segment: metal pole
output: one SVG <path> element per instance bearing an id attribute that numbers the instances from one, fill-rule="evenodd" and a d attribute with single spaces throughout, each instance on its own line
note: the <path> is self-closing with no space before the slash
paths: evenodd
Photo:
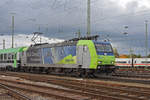
<path id="1" fill-rule="evenodd" d="M 90 23 L 91 25 L 90 20 L 91 7 L 90 5 L 91 1 L 89 0 L 87 2 L 87 36 L 90 36 L 91 32 L 91 28 L 90 30 L 91 26 Z"/>
<path id="2" fill-rule="evenodd" d="M 148 55 L 147 57 L 148 50 L 147 52 L 148 48 L 148 22 L 149 21 L 145 20 L 145 24 L 146 28 L 145 33 L 146 33 L 145 37 L 146 35 L 145 40 L 146 38 L 145 43 L 145 50 L 146 48 L 145 52 L 146 62 L 146 69 L 147 67 L 147 59 Z"/>
<path id="3" fill-rule="evenodd" d="M 48 24 L 46 24 L 46 33 L 48 33 Z"/>
<path id="4" fill-rule="evenodd" d="M 132 48 L 130 46 L 130 56 L 132 64 L 131 62 L 132 69 L 134 67 L 134 63 L 133 52 Z"/>
<path id="5" fill-rule="evenodd" d="M 38 31 L 40 32 L 40 24 L 38 27 Z"/>
<path id="6" fill-rule="evenodd" d="M 5 49 L 5 39 L 3 39 L 3 49 Z"/>
<path id="7" fill-rule="evenodd" d="M 78 38 L 82 37 L 81 36 L 81 33 L 79 28 L 77 35 L 78 33 Z"/>
<path id="8" fill-rule="evenodd" d="M 40 32 L 40 28 L 41 28 L 39 23 L 38 31 Z M 42 41 L 41 35 L 40 36 L 40 45 Z"/>
<path id="9" fill-rule="evenodd" d="M 42 43 L 42 39 L 40 34 L 40 45 Z"/>
<path id="10" fill-rule="evenodd" d="M 146 29 L 145 34 L 146 32 L 146 36 L 145 40 L 146 38 L 145 43 L 145 50 L 146 48 L 145 55 L 147 59 L 147 55 L 148 45 L 148 21 L 146 19 L 145 23 Z"/>
<path id="11" fill-rule="evenodd" d="M 12 16 L 12 48 L 14 48 L 14 16 Z"/>

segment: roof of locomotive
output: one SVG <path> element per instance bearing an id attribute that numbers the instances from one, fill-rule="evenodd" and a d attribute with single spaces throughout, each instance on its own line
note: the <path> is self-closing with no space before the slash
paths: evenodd
<path id="1" fill-rule="evenodd" d="M 93 43 L 93 40 L 80 40 L 76 41 L 66 41 L 57 43 L 53 43 L 49 44 L 48 43 L 42 44 L 38 45 L 40 44 L 36 45 L 32 45 L 29 47 L 34 48 L 46 48 L 51 47 L 64 46 L 68 46 L 75 45 L 80 41 L 87 41 L 85 42 L 92 41 Z M 107 43 L 105 42 L 95 42 L 98 43 Z"/>
<path id="2" fill-rule="evenodd" d="M 94 43 L 99 44 L 104 44 L 108 45 L 112 43 L 108 42 L 103 41 L 105 42 L 101 41 L 93 41 Z"/>
<path id="3" fill-rule="evenodd" d="M 32 48 L 34 47 L 35 48 L 43 48 L 52 47 L 59 46 L 63 46 L 76 45 L 77 43 L 77 41 L 63 41 L 65 42 L 54 43 L 48 44 L 50 43 L 38 44 L 37 46 L 37 44 L 29 46 Z"/>
<path id="4" fill-rule="evenodd" d="M 62 46 L 66 46 L 75 45 L 79 42 L 77 41 L 83 40 L 81 41 L 86 40 L 92 40 L 90 41 L 94 40 L 98 40 L 96 39 L 100 36 L 99 35 L 95 35 L 93 36 L 89 36 L 85 37 L 75 38 L 61 42 L 57 43 L 53 43 L 49 44 L 50 43 L 38 44 L 32 45 L 29 47 L 33 48 L 31 47 L 38 48 L 44 48 L 49 47 Z"/>

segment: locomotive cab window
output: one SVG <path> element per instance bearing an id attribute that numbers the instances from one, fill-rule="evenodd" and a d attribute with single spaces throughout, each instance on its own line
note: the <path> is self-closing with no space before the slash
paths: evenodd
<path id="1" fill-rule="evenodd" d="M 113 52 L 112 48 L 110 44 L 101 44 L 95 43 L 95 46 L 97 53 L 112 53 Z"/>

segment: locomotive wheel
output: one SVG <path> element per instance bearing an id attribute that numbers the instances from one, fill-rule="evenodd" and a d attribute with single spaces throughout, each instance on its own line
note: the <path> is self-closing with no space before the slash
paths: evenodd
<path id="1" fill-rule="evenodd" d="M 87 78 L 96 78 L 95 74 L 94 73 L 95 71 L 94 70 L 86 69 L 84 71 L 84 77 Z"/>
<path id="2" fill-rule="evenodd" d="M 85 74 L 84 73 L 83 69 L 76 69 L 75 71 L 76 77 L 81 77 Z"/>
<path id="3" fill-rule="evenodd" d="M 46 71 L 46 74 L 50 74 L 51 73 L 51 69 L 49 67 Z"/>

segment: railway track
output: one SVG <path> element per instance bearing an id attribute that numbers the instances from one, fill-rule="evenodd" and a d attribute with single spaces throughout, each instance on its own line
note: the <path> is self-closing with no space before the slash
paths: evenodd
<path id="1" fill-rule="evenodd" d="M 124 77 L 133 78 L 137 78 L 150 79 L 150 75 L 145 75 L 133 74 L 128 74 L 124 73 L 126 74 L 119 73 L 117 74 L 115 74 L 111 76 Z"/>
<path id="2" fill-rule="evenodd" d="M 130 77 L 124 76 L 126 77 L 119 75 L 115 75 L 113 76 L 99 76 L 99 78 L 98 80 L 110 81 L 108 80 L 114 81 L 128 83 L 135 83 L 146 84 L 150 84 L 150 78 L 146 78 L 136 77 Z"/>
<path id="3" fill-rule="evenodd" d="M 144 100 L 150 100 L 150 88 L 146 87 L 132 86 L 117 84 L 111 84 L 107 82 L 107 83 L 105 82 L 97 81 L 89 79 L 84 79 L 70 78 L 58 77 L 45 75 L 41 75 L 20 73 L 5 73 L 5 75 L 9 75 L 19 77 L 30 80 L 34 81 L 43 82 L 44 82 L 61 86 L 65 87 L 72 90 L 71 91 L 67 90 L 69 93 L 75 92 L 73 93 L 76 94 L 88 97 L 91 98 L 88 100 L 94 99 L 98 100 L 102 99 L 109 100 Z M 0 81 L 2 81 L 1 79 Z M 46 86 L 45 88 L 47 88 Z M 65 92 L 64 90 L 63 92 Z"/>
<path id="4" fill-rule="evenodd" d="M 123 73 L 116 73 L 118 74 L 108 75 L 99 75 L 98 78 L 89 78 L 91 79 L 102 80 L 107 81 L 111 80 L 112 81 L 124 82 L 129 83 L 137 83 L 146 84 L 150 84 L 150 74 L 140 74 L 138 75 L 125 73 L 121 74 Z M 2 70 L 0 74 L 3 75 L 11 75 L 9 76 L 14 75 L 12 76 L 16 75 L 15 76 L 24 78 L 26 77 L 22 77 L 25 75 L 29 74 L 30 73 L 13 72 L 2 72 Z M 51 76 L 65 77 L 65 75 L 51 75 L 43 74 L 39 74 L 39 76 L 39 77 L 42 76 L 49 78 L 53 78 Z M 38 74 L 30 74 L 31 75 L 38 75 Z M 68 76 L 68 77 L 73 78 L 74 78 L 76 77 L 72 77 Z M 21 77 L 20 74 L 22 75 Z M 60 79 L 59 77 L 58 79 Z"/>
<path id="5" fill-rule="evenodd" d="M 117 69 L 117 71 L 122 72 L 135 72 L 139 74 L 144 74 L 148 75 L 149 74 L 150 76 L 149 72 L 150 74 L 150 69 L 140 68 L 142 69 L 130 68 L 121 68 Z"/>
<path id="6" fill-rule="evenodd" d="M 31 99 L 24 94 L 23 94 L 18 91 L 13 90 L 13 89 L 8 87 L 7 85 L 1 84 L 0 83 L 0 87 L 2 90 L 1 91 L 3 92 L 0 92 L 0 98 L 6 100 L 6 99 L 9 100 L 33 100 Z"/>
<path id="7" fill-rule="evenodd" d="M 116 97 L 105 95 L 107 94 L 102 94 L 100 95 L 96 93 L 95 95 L 93 91 L 93 93 L 91 92 L 84 91 L 83 89 L 71 88 L 66 90 L 64 89 L 59 89 L 57 88 L 44 86 L 27 83 L 14 81 L 10 80 L 2 79 L 0 79 L 0 82 L 8 86 L 8 87 L 15 88 L 26 91 L 38 93 L 46 96 L 51 96 L 57 99 L 64 100 L 99 100 L 103 99 L 108 100 L 119 100 L 121 99 Z M 60 92 L 55 92 L 55 91 L 59 91 Z M 63 86 L 62 84 L 61 86 Z M 37 89 L 38 87 L 38 91 Z M 47 92 L 44 92 L 45 91 Z M 63 93 L 60 93 L 61 92 Z"/>
<path id="8" fill-rule="evenodd" d="M 52 87 L 44 86 L 32 83 L 28 83 L 21 81 L 16 80 L 12 80 L 2 79 L 1 77 L 0 82 L 1 84 L 5 84 L 5 86 L 15 89 L 16 89 L 29 92 L 34 93 L 40 94 L 40 95 L 53 98 L 59 100 L 90 100 L 90 98 L 85 96 L 79 95 L 82 93 L 80 92 L 75 92 L 71 90 L 68 90 L 56 88 Z M 27 100 L 29 99 L 25 99 L 23 100 Z M 52 98 L 51 100 L 53 100 Z"/>
<path id="9" fill-rule="evenodd" d="M 113 76 L 124 77 L 138 78 L 141 78 L 150 79 L 150 72 L 145 72 L 141 71 L 143 72 L 131 71 L 116 71 L 116 74 L 113 74 Z"/>

